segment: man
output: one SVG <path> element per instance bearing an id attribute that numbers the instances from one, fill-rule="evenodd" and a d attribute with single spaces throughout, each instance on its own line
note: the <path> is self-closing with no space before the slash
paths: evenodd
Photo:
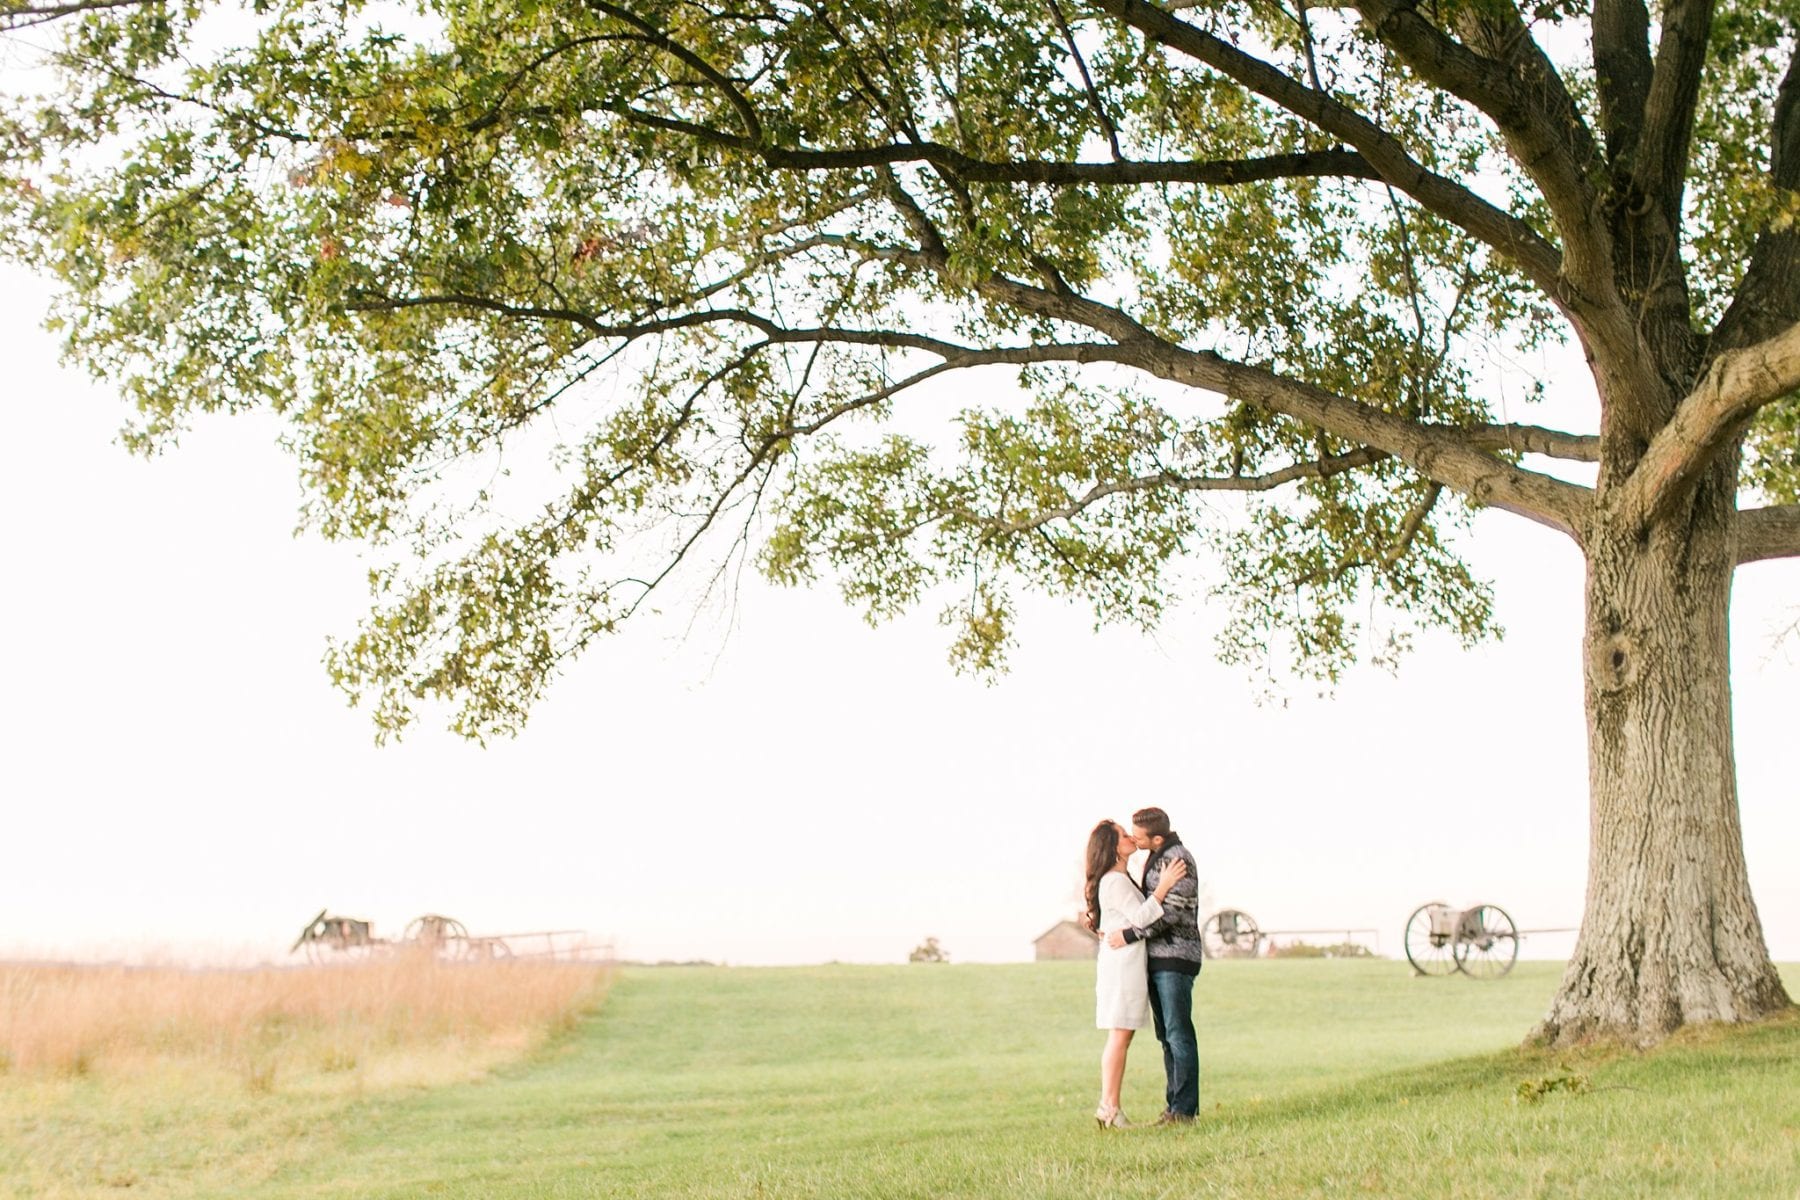
<path id="1" fill-rule="evenodd" d="M 1156 1037 L 1162 1045 L 1166 1077 L 1166 1108 L 1157 1124 L 1193 1122 L 1198 1108 L 1199 1072 L 1197 1040 L 1192 1018 L 1192 990 L 1203 961 L 1198 923 L 1198 874 L 1196 861 L 1171 827 L 1167 813 L 1153 806 L 1132 814 L 1132 834 L 1135 845 L 1151 854 L 1144 868 L 1143 889 L 1147 894 L 1156 888 L 1161 873 L 1177 858 L 1185 863 L 1187 872 L 1162 901 L 1164 916 L 1145 930 L 1127 929 L 1111 934 L 1108 941 L 1117 948 L 1142 938 L 1147 940 L 1149 994 Z"/>

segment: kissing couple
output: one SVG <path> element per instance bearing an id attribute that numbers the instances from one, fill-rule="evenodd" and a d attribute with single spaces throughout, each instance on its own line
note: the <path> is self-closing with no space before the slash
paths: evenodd
<path id="1" fill-rule="evenodd" d="M 1095 826 L 1087 843 L 1084 923 L 1102 937 L 1097 957 L 1096 1026 L 1109 1032 L 1101 1058 L 1101 1095 L 1094 1117 L 1101 1128 L 1126 1128 L 1130 1124 L 1121 1110 L 1121 1088 L 1132 1035 L 1153 1019 L 1167 1074 L 1165 1108 L 1156 1124 L 1190 1123 L 1197 1113 L 1199 1061 L 1192 1012 L 1193 985 L 1202 965 L 1195 861 L 1160 808 L 1150 807 L 1134 812 L 1130 831 L 1109 818 Z M 1149 851 L 1140 885 L 1128 872 L 1127 862 L 1138 850 Z"/>

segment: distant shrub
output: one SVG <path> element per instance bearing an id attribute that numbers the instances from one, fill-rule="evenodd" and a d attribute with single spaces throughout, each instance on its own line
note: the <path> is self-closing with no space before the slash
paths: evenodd
<path id="1" fill-rule="evenodd" d="M 949 953 L 941 947 L 936 937 L 927 937 L 923 943 L 913 949 L 909 954 L 908 962 L 916 963 L 945 963 L 949 961 Z"/>
<path id="2" fill-rule="evenodd" d="M 1320 945 L 1299 940 L 1284 944 L 1271 944 L 1269 956 L 1281 958 L 1374 958 L 1374 954 L 1368 947 L 1349 941 L 1332 944 Z"/>

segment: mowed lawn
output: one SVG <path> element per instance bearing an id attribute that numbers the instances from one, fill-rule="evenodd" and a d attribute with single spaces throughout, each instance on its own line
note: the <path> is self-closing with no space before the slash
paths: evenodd
<path id="1" fill-rule="evenodd" d="M 1196 990 L 1203 1073 L 1201 1121 L 1191 1127 L 1099 1133 L 1091 1121 L 1100 1036 L 1092 1029 L 1090 964 L 627 969 L 600 1008 L 546 1051 L 478 1082 L 410 1092 L 357 1095 L 256 1094 L 88 1079 L 30 1082 L 0 1078 L 0 1196 L 691 1197 L 1688 1196 L 1800 1197 L 1800 1019 L 1685 1035 L 1652 1054 L 1531 1055 L 1514 1048 L 1547 1003 L 1560 967 L 1526 962 L 1500 982 L 1411 979 L 1404 962 L 1283 961 L 1210 963 Z M 1148 1032 L 1133 1052 L 1125 1110 L 1146 1122 L 1161 1109 L 1160 1054 Z"/>

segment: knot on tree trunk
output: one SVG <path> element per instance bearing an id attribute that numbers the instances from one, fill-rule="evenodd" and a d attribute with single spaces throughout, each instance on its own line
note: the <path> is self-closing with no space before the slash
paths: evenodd
<path id="1" fill-rule="evenodd" d="M 1629 633 L 1617 631 L 1595 639 L 1590 649 L 1589 673 L 1597 691 L 1606 693 L 1619 691 L 1631 685 L 1638 676 L 1641 655 L 1639 642 Z"/>

